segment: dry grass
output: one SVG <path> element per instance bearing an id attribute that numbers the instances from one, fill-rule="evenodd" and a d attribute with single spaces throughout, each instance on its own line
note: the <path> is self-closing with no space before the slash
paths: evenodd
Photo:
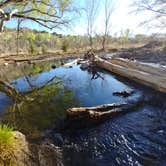
<path id="1" fill-rule="evenodd" d="M 10 127 L 6 125 L 0 125 L 0 166 L 3 165 L 13 165 L 12 162 L 14 158 L 13 154 L 13 150 L 15 147 L 14 137 L 13 132 L 13 128 Z"/>

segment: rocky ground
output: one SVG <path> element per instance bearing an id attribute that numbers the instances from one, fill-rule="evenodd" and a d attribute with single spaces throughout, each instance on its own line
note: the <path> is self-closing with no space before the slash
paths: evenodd
<path id="1" fill-rule="evenodd" d="M 16 146 L 11 150 L 12 157 L 8 160 L 7 159 L 2 161 L 0 160 L 0 165 L 9 165 L 26 166 L 54 166 L 58 165 L 58 166 L 62 165 L 62 153 L 59 147 L 57 147 L 54 145 L 49 141 L 38 144 L 33 144 L 28 142 L 26 139 L 25 135 L 24 135 L 18 131 L 14 131 L 13 133 Z M 10 159 L 10 163 L 9 161 Z"/>

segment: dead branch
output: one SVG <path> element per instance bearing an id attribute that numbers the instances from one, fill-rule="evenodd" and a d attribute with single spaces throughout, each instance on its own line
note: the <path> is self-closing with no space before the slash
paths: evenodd
<path id="1" fill-rule="evenodd" d="M 102 105 L 94 107 L 88 107 L 72 108 L 67 110 L 67 114 L 65 122 L 66 122 L 66 124 L 64 128 L 66 130 L 70 129 L 70 132 L 73 128 L 73 130 L 83 128 L 90 127 L 97 124 L 101 123 L 109 118 L 112 118 L 118 115 L 120 115 L 126 113 L 130 111 L 134 111 L 139 102 L 135 102 L 137 103 L 117 103 Z"/>

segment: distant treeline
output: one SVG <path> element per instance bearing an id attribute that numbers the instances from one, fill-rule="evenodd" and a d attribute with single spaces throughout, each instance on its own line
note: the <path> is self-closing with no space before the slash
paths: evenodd
<path id="1" fill-rule="evenodd" d="M 27 52 L 30 54 L 36 55 L 40 53 L 45 53 L 48 51 L 62 51 L 66 52 L 72 50 L 78 51 L 81 50 L 85 50 L 90 49 L 88 36 L 83 36 L 65 35 L 53 33 L 49 33 L 45 31 L 39 31 L 27 29 L 20 29 L 19 33 L 17 30 L 13 29 L 8 29 L 6 28 L 4 32 L 0 34 L 0 53 L 12 53 Z M 146 43 L 149 41 L 156 40 L 156 38 L 163 40 L 164 36 L 159 35 L 161 36 L 156 35 L 148 36 L 141 34 L 139 34 L 133 37 L 130 37 L 129 33 L 125 33 L 128 31 L 121 32 L 121 36 L 117 37 L 108 36 L 108 39 L 106 45 L 108 49 L 116 49 L 128 47 L 133 46 L 138 46 L 137 45 Z M 93 48 L 96 49 L 101 49 L 102 47 L 102 36 L 98 35 L 97 35 L 93 37 Z"/>

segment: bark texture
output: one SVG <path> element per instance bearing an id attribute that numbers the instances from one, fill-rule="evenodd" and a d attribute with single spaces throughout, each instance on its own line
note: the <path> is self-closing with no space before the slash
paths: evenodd
<path id="1" fill-rule="evenodd" d="M 120 58 L 108 60 L 103 60 L 103 59 L 96 56 L 95 55 L 95 60 L 97 65 L 100 67 L 109 71 L 128 78 L 144 85 L 146 85 L 158 91 L 166 93 L 166 69 L 163 67 L 156 67 L 149 64 L 147 64 L 135 61 L 129 60 L 124 59 Z"/>

